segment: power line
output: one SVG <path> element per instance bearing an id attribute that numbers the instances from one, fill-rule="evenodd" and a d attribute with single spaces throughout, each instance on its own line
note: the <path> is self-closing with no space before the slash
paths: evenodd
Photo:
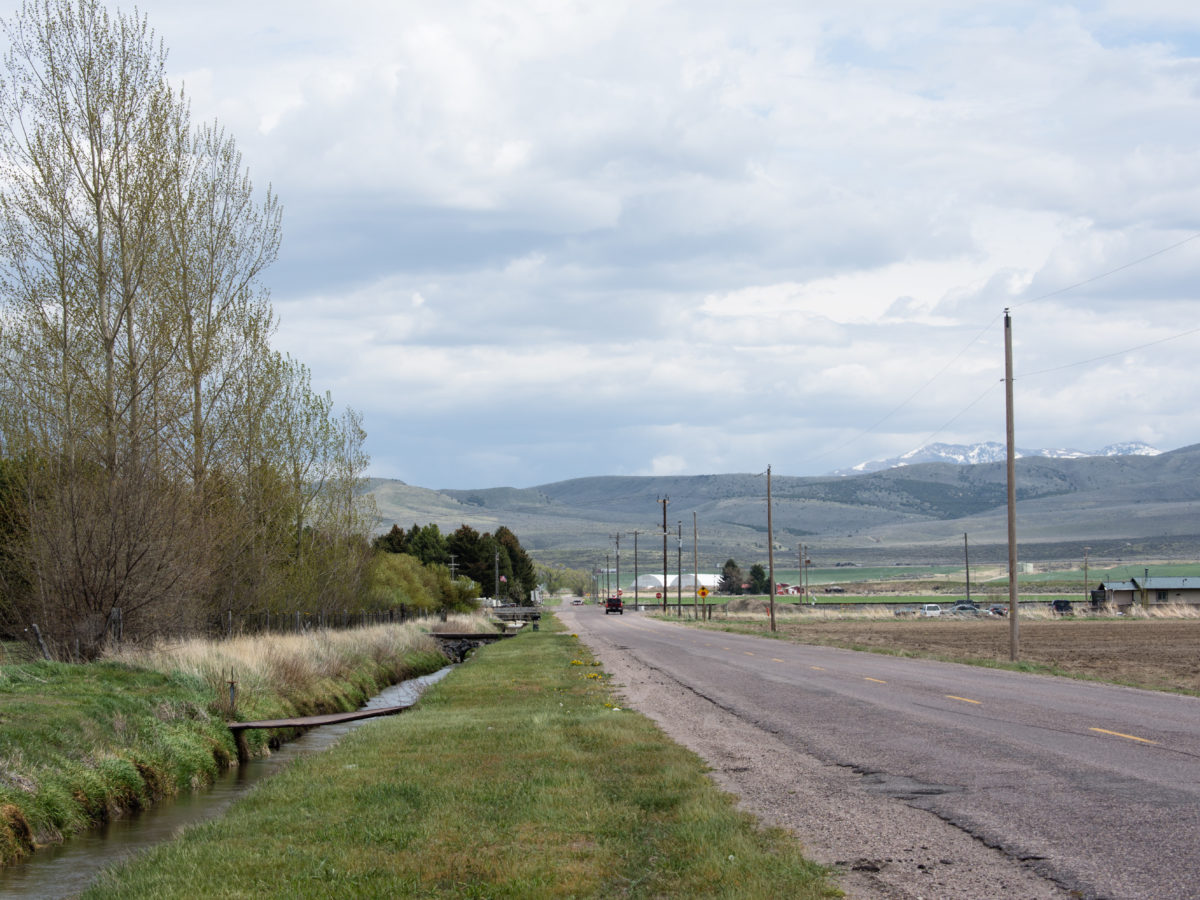
<path id="1" fill-rule="evenodd" d="M 1066 369 L 1085 365 L 1117 357 L 1146 348 L 1155 346 L 1187 336 L 1200 333 L 1200 328 L 1196 328 L 1153 341 L 1110 353 L 1072 363 L 1065 364 L 1024 374 L 1021 378 L 1029 378 Z"/>
<path id="2" fill-rule="evenodd" d="M 839 444 L 833 446 L 823 452 L 806 458 L 805 462 L 818 460 L 848 447 L 875 430 L 898 413 L 925 391 L 971 348 L 994 324 L 1000 316 L 996 315 L 968 343 L 937 372 L 901 402 L 871 425 Z M 1078 282 L 1063 287 L 1010 305 L 1014 308 L 1064 294 L 1139 265 L 1200 238 L 1200 232 L 1196 232 L 1181 240 L 1119 266 Z M 1199 328 L 1113 353 L 1065 365 L 1037 371 L 1021 376 L 1026 378 L 1107 359 L 1200 332 Z M 925 443 L 944 430 L 976 404 L 993 389 L 992 385 L 936 431 Z"/>
<path id="3" fill-rule="evenodd" d="M 1084 280 L 1044 294 L 1016 303 L 1010 304 L 1012 308 L 1015 308 L 1063 294 L 1131 268 L 1200 238 L 1200 231 L 1175 243 L 1117 267 Z"/>

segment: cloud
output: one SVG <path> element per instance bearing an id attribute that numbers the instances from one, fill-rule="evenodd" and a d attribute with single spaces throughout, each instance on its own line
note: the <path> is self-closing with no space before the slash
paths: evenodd
<path id="1" fill-rule="evenodd" d="M 982 440 L 1003 436 L 1001 312 L 1013 309 L 1021 445 L 1097 446 L 1135 436 L 1169 448 L 1197 441 L 1195 335 L 1155 344 L 1192 327 L 1200 240 L 1151 256 L 1200 230 L 1200 10 L 1166 0 L 1068 4 L 855 0 L 834 4 L 619 2 L 576 6 L 527 0 L 332 4 L 324 2 L 186 5 L 150 0 L 139 5 L 171 50 L 171 76 L 186 83 L 197 119 L 217 117 L 238 140 L 256 183 L 273 185 L 285 205 L 284 252 L 268 276 L 281 322 L 278 344 L 312 366 L 315 382 L 365 413 L 374 473 L 432 486 L 528 485 L 581 475 L 776 470 L 809 475 L 912 449 L 923 439 Z"/>

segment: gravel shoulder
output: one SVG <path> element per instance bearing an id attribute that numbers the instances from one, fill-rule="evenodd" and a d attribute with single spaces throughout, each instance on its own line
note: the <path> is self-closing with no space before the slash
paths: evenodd
<path id="1" fill-rule="evenodd" d="M 767 824 L 786 828 L 802 842 L 809 857 L 837 869 L 839 884 L 849 897 L 867 900 L 874 898 L 945 898 L 990 900 L 996 897 L 1048 900 L 1072 896 L 1024 865 L 930 813 L 868 791 L 861 776 L 846 767 L 829 764 L 785 744 L 778 737 L 725 710 L 587 628 L 587 615 L 567 606 L 558 615 L 603 663 L 624 703 L 655 721 L 670 738 L 694 751 L 710 765 L 715 782 L 738 798 L 741 807 Z"/>

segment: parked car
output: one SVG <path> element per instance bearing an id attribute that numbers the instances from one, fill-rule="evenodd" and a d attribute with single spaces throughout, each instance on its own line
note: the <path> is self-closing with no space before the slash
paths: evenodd
<path id="1" fill-rule="evenodd" d="M 571 605 L 583 605 L 584 601 L 580 598 L 575 598 L 571 601 Z"/>
<path id="2" fill-rule="evenodd" d="M 1073 610 L 1072 601 L 1065 599 L 1057 599 L 1051 602 L 1051 610 L 1057 615 L 1074 615 Z"/>
<path id="3" fill-rule="evenodd" d="M 917 610 L 912 607 L 901 607 L 893 610 L 895 616 L 903 617 L 908 616 L 914 616 L 917 614 Z"/>
<path id="4" fill-rule="evenodd" d="M 623 614 L 623 600 L 618 596 L 611 596 L 606 599 L 605 611 L 606 615 L 610 613 L 615 612 L 619 614 Z"/>
<path id="5" fill-rule="evenodd" d="M 950 611 L 951 614 L 966 616 L 977 616 L 981 614 L 980 610 L 976 605 L 963 603 L 955 605 Z"/>
<path id="6" fill-rule="evenodd" d="M 988 607 L 987 612 L 989 615 L 1003 617 L 1007 616 L 1008 612 L 1008 608 L 1006 605 L 998 604 L 993 604 Z"/>
<path id="7" fill-rule="evenodd" d="M 942 610 L 939 604 L 924 604 L 920 609 L 920 614 L 927 617 L 940 616 L 942 615 Z"/>

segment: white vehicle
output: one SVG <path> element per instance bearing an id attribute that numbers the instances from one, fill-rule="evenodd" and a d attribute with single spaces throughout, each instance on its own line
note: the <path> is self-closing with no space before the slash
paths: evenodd
<path id="1" fill-rule="evenodd" d="M 920 609 L 920 615 L 927 617 L 941 616 L 943 612 L 939 604 L 925 604 Z"/>

